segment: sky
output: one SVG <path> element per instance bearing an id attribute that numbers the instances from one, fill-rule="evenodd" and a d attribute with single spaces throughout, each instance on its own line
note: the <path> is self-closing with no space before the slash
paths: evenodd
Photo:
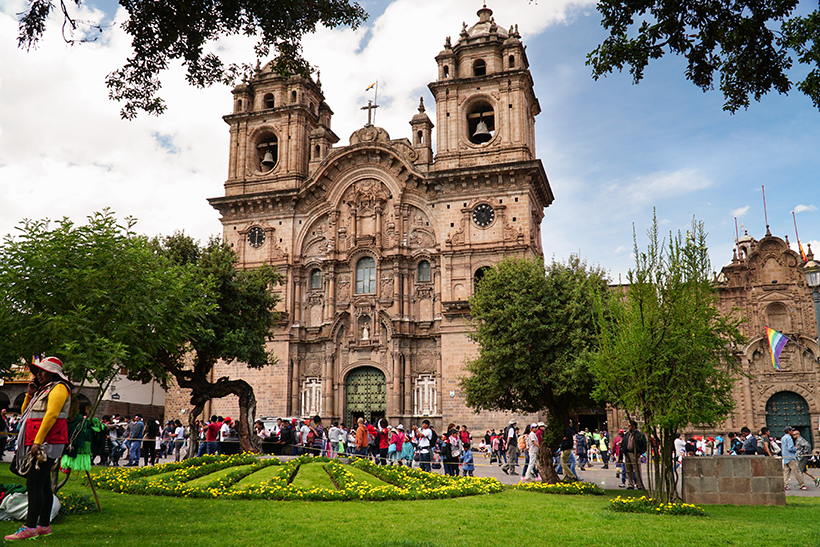
<path id="1" fill-rule="evenodd" d="M 713 270 L 731 261 L 736 222 L 758 240 L 765 235 L 763 185 L 771 233 L 795 242 L 793 210 L 804 246 L 811 241 L 820 256 L 820 114 L 803 94 L 769 95 L 734 115 L 723 111 L 720 91 L 702 92 L 684 78 L 684 59 L 668 57 L 652 62 L 639 86 L 624 72 L 594 81 L 585 58 L 605 36 L 593 1 L 488 2 L 499 26 L 519 25 L 542 112 L 536 119 L 536 145 L 555 196 L 541 226 L 546 259 L 564 260 L 573 253 L 607 270 L 615 282 L 633 265 L 633 226 L 643 249 L 654 208 L 664 233 L 686 230 L 694 218 L 705 223 Z M 186 85 L 181 66 L 175 65 L 161 76 L 167 112 L 158 117 L 142 114 L 134 121 L 121 120 L 118 105 L 107 98 L 104 76 L 122 65 L 129 54 L 129 40 L 119 27 L 126 17 L 112 0 L 86 0 L 76 18 L 104 23 L 96 42 L 69 46 L 61 38 L 59 14 L 55 13 L 40 48 L 27 52 L 16 48 L 17 16 L 27 4 L 20 0 L 0 0 L 0 235 L 11 234 L 23 219 L 68 217 L 79 224 L 92 213 L 109 207 L 120 218 L 135 217 L 137 231 L 152 236 L 183 230 L 201 240 L 222 233 L 218 213 L 207 204 L 207 198 L 222 196 L 227 171 L 229 132 L 221 117 L 232 111 L 232 94 L 226 85 L 200 90 Z M 375 122 L 395 138 L 410 137 L 409 123 L 422 97 L 433 121 L 435 104 L 426 85 L 436 77 L 435 57 L 449 35 L 455 43 L 463 23 L 475 24 L 480 0 L 369 0 L 361 3 L 371 17 L 358 29 L 320 29 L 304 38 L 304 55 L 320 72 L 323 91 L 334 114 L 332 128 L 346 146 L 350 134 L 365 123 L 367 114 L 359 109 L 373 96 L 363 90 L 378 79 L 378 108 Z M 229 37 L 212 46 L 226 62 L 254 62 L 251 38 Z"/>

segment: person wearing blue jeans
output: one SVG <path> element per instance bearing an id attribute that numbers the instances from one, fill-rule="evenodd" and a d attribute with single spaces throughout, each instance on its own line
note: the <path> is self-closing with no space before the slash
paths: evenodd
<path id="1" fill-rule="evenodd" d="M 135 415 L 135 423 L 130 437 L 129 450 L 129 462 L 126 466 L 139 466 L 140 452 L 140 448 L 143 440 L 144 424 L 140 415 Z"/>

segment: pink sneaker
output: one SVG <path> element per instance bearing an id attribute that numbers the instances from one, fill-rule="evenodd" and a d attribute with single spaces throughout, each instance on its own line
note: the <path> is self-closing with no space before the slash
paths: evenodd
<path id="1" fill-rule="evenodd" d="M 28 528 L 25 526 L 21 526 L 19 530 L 15 534 L 7 535 L 3 538 L 7 541 L 38 538 L 37 528 Z"/>
<path id="2" fill-rule="evenodd" d="M 50 526 L 37 526 L 36 530 L 39 537 L 40 536 L 47 536 L 52 534 L 52 530 Z"/>

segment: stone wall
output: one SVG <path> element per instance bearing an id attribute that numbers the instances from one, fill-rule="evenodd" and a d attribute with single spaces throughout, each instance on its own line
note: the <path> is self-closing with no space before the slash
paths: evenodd
<path id="1" fill-rule="evenodd" d="M 785 505 L 786 501 L 783 478 L 782 459 L 763 456 L 715 456 L 711 457 L 687 457 L 682 460 L 682 498 L 686 503 L 699 504 L 765 505 Z"/>

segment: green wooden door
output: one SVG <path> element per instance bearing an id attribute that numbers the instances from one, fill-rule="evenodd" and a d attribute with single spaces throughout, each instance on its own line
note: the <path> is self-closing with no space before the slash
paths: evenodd
<path id="1" fill-rule="evenodd" d="M 804 438 L 813 444 L 809 406 L 803 397 L 793 392 L 785 391 L 777 393 L 770 398 L 766 405 L 766 424 L 770 430 L 770 434 L 779 438 L 783 437 L 785 427 L 789 425 L 799 430 Z"/>
<path id="2" fill-rule="evenodd" d="M 366 366 L 354 369 L 347 376 L 345 388 L 346 392 L 345 423 L 349 427 L 355 427 L 356 420 L 361 417 L 372 423 L 385 416 L 386 408 L 386 383 L 384 374 L 375 367 Z"/>

